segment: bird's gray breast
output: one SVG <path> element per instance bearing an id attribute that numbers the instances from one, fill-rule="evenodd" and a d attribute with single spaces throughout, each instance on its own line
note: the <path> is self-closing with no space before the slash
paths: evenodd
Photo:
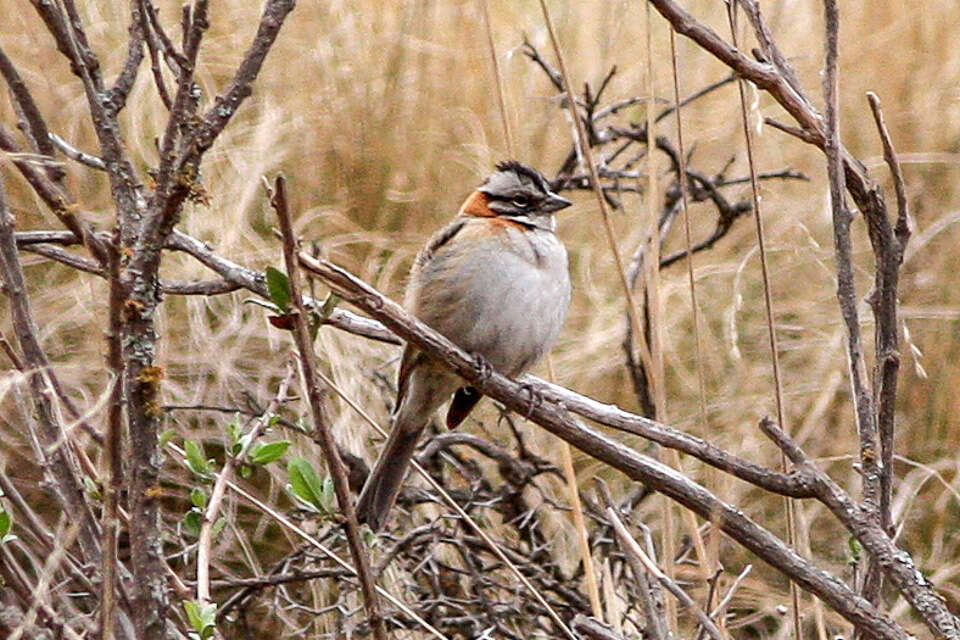
<path id="1" fill-rule="evenodd" d="M 486 238 L 473 240 L 460 249 L 440 252 L 416 274 L 412 286 L 411 310 L 423 320 L 466 350 L 483 355 L 497 369 L 509 375 L 516 375 L 539 359 L 554 342 L 564 322 L 570 299 L 570 285 L 566 250 L 554 234 L 543 230 L 522 231 L 512 227 Z"/>

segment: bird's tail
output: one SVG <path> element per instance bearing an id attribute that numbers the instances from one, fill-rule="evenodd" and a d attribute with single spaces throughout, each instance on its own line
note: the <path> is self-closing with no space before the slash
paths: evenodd
<path id="1" fill-rule="evenodd" d="M 362 490 L 356 508 L 358 520 L 362 523 L 366 523 L 372 530 L 379 531 L 383 526 L 399 492 L 420 436 L 425 424 L 421 421 L 412 428 L 396 420 L 388 440 Z"/>

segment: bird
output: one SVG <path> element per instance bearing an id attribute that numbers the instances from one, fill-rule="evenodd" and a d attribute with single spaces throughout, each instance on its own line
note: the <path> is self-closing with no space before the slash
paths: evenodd
<path id="1" fill-rule="evenodd" d="M 453 220 L 434 234 L 418 254 L 411 269 L 404 300 L 405 309 L 492 369 L 513 378 L 528 369 L 550 349 L 565 322 L 571 296 L 567 251 L 556 233 L 556 212 L 572 205 L 571 201 L 555 192 L 542 173 L 518 161 L 501 161 L 492 174 L 466 198 Z M 377 532 L 383 527 L 399 492 L 419 439 L 433 414 L 452 396 L 445 422 L 450 430 L 459 426 L 483 395 L 441 364 L 408 343 L 402 354 L 391 432 L 361 492 L 356 507 L 358 520 Z"/>

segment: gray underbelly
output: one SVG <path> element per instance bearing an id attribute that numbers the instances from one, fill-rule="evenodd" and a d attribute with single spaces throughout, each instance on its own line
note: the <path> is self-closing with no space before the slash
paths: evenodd
<path id="1" fill-rule="evenodd" d="M 557 243 L 544 252 L 541 266 L 532 262 L 525 256 L 502 250 L 490 251 L 474 260 L 453 266 L 441 264 L 424 274 L 420 297 L 429 304 L 421 306 L 421 310 L 434 311 L 422 314 L 422 319 L 464 349 L 484 356 L 494 368 L 508 375 L 516 375 L 542 356 L 555 339 L 564 321 L 570 297 L 570 287 L 564 249 Z"/>

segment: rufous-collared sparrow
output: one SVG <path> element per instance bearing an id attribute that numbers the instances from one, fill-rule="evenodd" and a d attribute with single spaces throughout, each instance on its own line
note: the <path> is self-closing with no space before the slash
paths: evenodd
<path id="1" fill-rule="evenodd" d="M 551 347 L 564 322 L 571 297 L 566 249 L 555 234 L 555 212 L 572 204 L 553 192 L 543 174 L 518 162 L 500 162 L 492 175 L 466 199 L 453 221 L 433 235 L 414 262 L 404 301 L 407 310 L 463 349 L 476 355 L 507 376 L 516 376 L 533 364 Z M 362 491 L 357 506 L 358 517 L 375 531 L 381 528 L 396 498 L 420 436 L 434 411 L 453 394 L 446 421 L 450 429 L 460 424 L 482 396 L 473 388 L 464 385 L 464 380 L 408 344 L 402 356 L 392 431 Z"/>

